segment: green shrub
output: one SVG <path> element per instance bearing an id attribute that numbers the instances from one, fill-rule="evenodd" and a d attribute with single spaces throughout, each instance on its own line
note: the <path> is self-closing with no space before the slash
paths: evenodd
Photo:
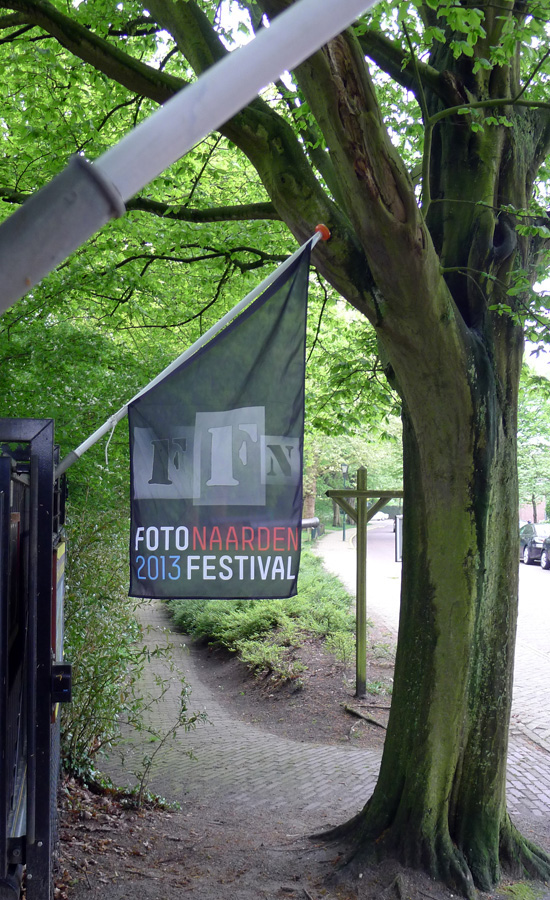
<path id="1" fill-rule="evenodd" d="M 113 746 L 121 741 L 121 726 L 126 724 L 140 730 L 147 729 L 143 715 L 153 699 L 143 695 L 140 685 L 140 677 L 151 656 L 161 656 L 171 663 L 170 645 L 156 647 L 152 652 L 146 645 L 135 612 L 138 602 L 127 597 L 127 555 L 128 537 L 124 519 L 112 514 L 99 514 L 97 510 L 83 512 L 69 523 L 67 586 L 65 602 L 65 657 L 73 666 L 72 703 L 62 706 L 62 759 L 65 770 L 75 775 L 86 778 L 95 774 L 97 753 L 102 748 Z M 185 727 L 198 721 L 197 717 L 187 714 L 187 686 L 182 678 L 182 707 L 177 726 Z M 155 688 L 161 696 L 165 687 L 160 680 Z"/>
<path id="2" fill-rule="evenodd" d="M 239 653 L 244 662 L 257 672 L 268 672 L 280 680 L 291 680 L 296 678 L 301 665 L 292 660 L 292 649 L 298 647 L 307 633 L 323 637 L 333 634 L 346 635 L 353 643 L 356 620 L 350 611 L 351 597 L 336 577 L 325 573 L 318 558 L 309 551 L 303 551 L 297 596 L 291 598 L 274 600 L 174 600 L 168 604 L 177 626 L 197 639 L 204 639 Z"/>
<path id="3" fill-rule="evenodd" d="M 356 648 L 355 634 L 348 631 L 336 631 L 326 637 L 326 647 L 337 659 L 341 660 L 346 668 L 354 661 Z"/>
<path id="4" fill-rule="evenodd" d="M 300 662 L 294 659 L 292 653 L 292 647 L 282 645 L 277 639 L 277 634 L 265 641 L 249 640 L 240 641 L 236 647 L 243 661 L 249 668 L 257 674 L 270 675 L 276 681 L 286 682 L 297 680 L 306 667 Z"/>

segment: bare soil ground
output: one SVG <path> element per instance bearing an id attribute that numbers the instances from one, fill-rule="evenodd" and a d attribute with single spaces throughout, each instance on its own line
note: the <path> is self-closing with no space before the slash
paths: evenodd
<path id="1" fill-rule="evenodd" d="M 388 719 L 393 681 L 393 648 L 385 641 L 385 631 L 372 629 L 370 633 L 367 675 L 367 697 L 359 701 L 355 696 L 355 660 L 344 663 L 325 650 L 319 640 L 312 638 L 305 641 L 296 651 L 296 659 L 306 667 L 295 680 L 281 684 L 268 672 L 252 675 L 236 656 L 223 649 L 195 644 L 192 650 L 199 662 L 201 678 L 231 709 L 234 715 L 265 730 L 294 740 L 333 744 L 341 744 L 351 741 L 358 746 L 382 748 Z"/>
<path id="2" fill-rule="evenodd" d="M 184 895 L 202 900 L 280 898 L 322 900 L 451 900 L 453 893 L 425 876 L 390 861 L 355 874 L 354 878 L 341 881 L 338 874 L 344 857 L 341 847 L 310 836 L 311 824 L 300 819 L 291 808 L 283 822 L 257 811 L 239 820 L 222 802 L 188 803 L 175 812 L 152 807 L 136 810 L 121 796 L 114 793 L 96 793 L 70 780 L 63 783 L 61 794 L 61 840 L 55 896 L 59 900 L 136 900 L 163 900 Z M 323 650 L 318 641 L 307 641 L 298 653 L 306 668 L 299 684 L 277 685 L 268 674 L 254 679 L 234 655 L 196 645 L 193 650 L 204 664 L 200 676 L 215 689 L 234 714 L 270 732 L 298 740 L 338 744 L 351 741 L 362 746 L 382 746 L 388 714 L 393 666 L 391 654 L 376 634 L 372 637 L 378 650 L 371 652 L 367 680 L 374 687 L 365 700 L 355 698 L 354 672 Z M 479 895 L 486 900 L 515 897 L 524 900 L 550 898 L 548 885 L 503 884 L 498 892 Z M 550 821 L 519 824 L 529 836 L 550 851 Z"/>

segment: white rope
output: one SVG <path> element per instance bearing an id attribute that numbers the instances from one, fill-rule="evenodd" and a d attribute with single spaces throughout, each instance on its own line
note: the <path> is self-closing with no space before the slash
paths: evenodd
<path id="1" fill-rule="evenodd" d="M 116 426 L 118 422 L 114 420 L 111 430 L 110 434 L 105 447 L 105 459 L 106 467 L 108 470 L 109 463 L 108 454 L 109 446 L 115 431 Z"/>

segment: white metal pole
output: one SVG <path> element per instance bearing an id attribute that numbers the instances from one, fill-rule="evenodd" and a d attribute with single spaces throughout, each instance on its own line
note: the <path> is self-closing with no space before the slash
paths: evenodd
<path id="1" fill-rule="evenodd" d="M 266 290 L 296 260 L 309 244 L 313 248 L 323 235 L 318 230 L 312 237 L 281 264 L 268 276 L 206 332 L 142 389 L 126 404 L 110 417 L 91 435 L 75 449 L 62 459 L 56 468 L 55 475 L 56 479 L 61 475 L 103 436 L 113 429 L 116 425 L 127 413 L 129 404 L 141 396 L 153 387 L 198 351 Z"/>
<path id="2" fill-rule="evenodd" d="M 92 164 L 78 156 L 57 176 L 0 225 L 0 313 L 14 303 L 101 228 L 109 219 L 124 214 L 124 202 L 152 180 L 212 131 L 217 129 L 253 99 L 259 91 L 285 71 L 293 68 L 350 25 L 357 16 L 375 4 L 378 0 L 298 0 L 246 45 L 231 53 L 210 68 L 195 82 L 185 88 Z"/>

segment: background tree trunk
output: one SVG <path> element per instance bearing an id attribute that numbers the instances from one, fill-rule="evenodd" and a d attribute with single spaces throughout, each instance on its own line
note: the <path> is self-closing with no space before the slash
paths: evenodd
<path id="1" fill-rule="evenodd" d="M 309 485 L 307 491 L 304 495 L 303 514 L 304 519 L 315 517 L 316 499 L 316 484 L 314 485 Z"/>

